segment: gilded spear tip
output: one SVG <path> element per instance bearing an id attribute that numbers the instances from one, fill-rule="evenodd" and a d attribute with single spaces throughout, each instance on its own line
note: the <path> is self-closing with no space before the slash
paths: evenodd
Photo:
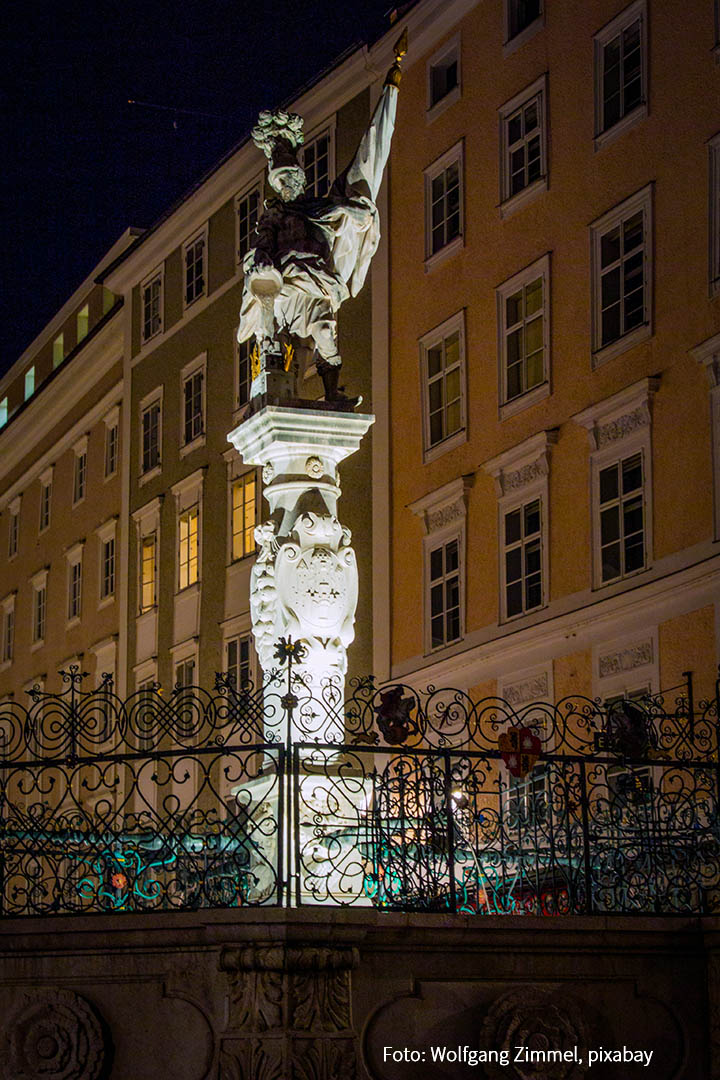
<path id="1" fill-rule="evenodd" d="M 386 77 L 385 84 L 394 86 L 398 88 L 402 77 L 401 65 L 403 57 L 407 54 L 408 40 L 407 26 L 394 46 L 394 52 L 395 60 Z"/>

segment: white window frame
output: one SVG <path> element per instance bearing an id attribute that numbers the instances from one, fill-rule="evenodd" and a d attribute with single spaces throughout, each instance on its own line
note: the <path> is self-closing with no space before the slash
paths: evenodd
<path id="1" fill-rule="evenodd" d="M 182 262 L 182 287 L 183 311 L 187 311 L 191 307 L 201 298 L 208 295 L 208 225 L 206 222 L 203 227 L 195 232 L 183 243 L 181 256 Z M 201 274 L 202 288 L 188 300 L 187 254 L 190 249 L 196 246 L 198 242 L 202 242 Z"/>
<path id="2" fill-rule="evenodd" d="M 19 546 L 20 518 L 22 496 L 18 495 L 8 506 L 8 561 L 17 557 Z"/>
<path id="3" fill-rule="evenodd" d="M 141 282 L 140 287 L 139 311 L 140 319 L 140 341 L 143 346 L 164 332 L 164 264 L 158 267 Z M 145 329 L 145 290 L 151 286 L 155 281 L 159 282 L 158 325 L 153 331 L 152 327 L 148 333 Z"/>
<path id="4" fill-rule="evenodd" d="M 153 610 L 157 607 L 158 591 L 158 535 L 156 530 L 138 536 L 138 614 L 142 615 L 149 611 Z M 153 593 L 152 604 L 144 605 L 144 549 L 147 541 L 152 541 L 153 553 Z"/>
<path id="5" fill-rule="evenodd" d="M 70 627 L 79 623 L 82 617 L 84 584 L 83 579 L 83 561 L 84 541 L 79 541 L 65 552 L 67 568 L 66 573 L 67 584 L 66 593 L 66 626 Z M 78 585 L 77 598 L 73 595 L 76 578 L 75 568 L 79 568 L 77 572 L 77 579 Z M 74 609 L 75 599 L 77 599 L 77 609 Z"/>
<path id="6" fill-rule="evenodd" d="M 596 368 L 652 336 L 653 324 L 653 185 L 649 184 L 593 222 L 590 227 L 591 245 L 592 342 L 592 367 Z M 602 237 L 638 212 L 643 213 L 643 269 L 644 313 L 643 322 L 605 345 L 602 344 L 602 290 L 601 243 Z"/>
<path id="7" fill-rule="evenodd" d="M 206 440 L 207 420 L 206 406 L 207 394 L 207 352 L 196 357 L 183 368 L 181 373 L 180 420 L 181 444 L 179 448 L 179 454 L 181 459 L 196 449 L 205 445 Z M 185 393 L 187 384 L 199 374 L 201 375 L 201 431 L 186 442 L 185 421 Z"/>
<path id="8" fill-rule="evenodd" d="M 94 689 L 98 689 L 105 684 L 102 679 L 104 672 L 112 675 L 110 686 L 111 691 L 116 683 L 117 677 L 117 637 L 113 635 L 98 642 L 90 647 L 88 651 L 95 656 L 95 672 L 93 678 Z"/>
<path id="9" fill-rule="evenodd" d="M 246 630 L 224 635 L 223 641 L 223 671 L 227 676 L 230 672 L 229 655 L 231 646 L 236 644 L 239 648 L 241 643 L 247 643 L 248 651 L 248 678 L 250 686 L 257 687 L 257 657 L 255 652 L 252 632 L 248 626 Z M 244 688 L 235 684 L 236 691 L 240 691 Z"/>
<path id="10" fill-rule="evenodd" d="M 548 189 L 547 118 L 547 75 L 543 74 L 540 78 L 504 104 L 498 109 L 500 157 L 500 217 L 506 218 Z M 533 100 L 537 100 L 537 106 L 540 148 L 540 176 L 514 194 L 511 191 L 510 147 L 508 139 L 508 126 L 510 118 L 520 110 L 526 108 Z"/>
<path id="11" fill-rule="evenodd" d="M 241 234 L 240 230 L 241 218 L 241 205 L 256 192 L 258 201 L 258 208 L 257 215 L 259 220 L 263 210 L 263 176 L 261 175 L 235 196 L 234 204 L 235 224 L 235 241 L 236 267 L 242 268 L 244 257 L 254 246 L 252 239 L 253 228 L 249 230 L 247 251 L 241 253 Z"/>
<path id="12" fill-rule="evenodd" d="M 506 419 L 536 404 L 550 395 L 552 387 L 551 380 L 551 329 L 550 325 L 551 299 L 550 256 L 549 252 L 496 288 L 498 351 L 498 395 L 500 420 Z M 543 300 L 542 306 L 543 330 L 543 378 L 541 382 L 511 399 L 507 398 L 507 363 L 506 302 L 510 296 L 538 278 L 542 278 Z"/>
<path id="13" fill-rule="evenodd" d="M 424 335 L 419 340 L 421 392 L 423 415 L 423 460 L 426 464 L 467 441 L 467 395 L 465 313 L 463 309 Z M 455 333 L 459 334 L 460 404 L 461 422 L 459 429 L 434 444 L 430 444 L 429 380 L 428 367 L 428 356 L 431 349 L 444 342 Z"/>
<path id="14" fill-rule="evenodd" d="M 103 419 L 105 430 L 104 462 L 103 477 L 104 481 L 109 480 L 117 474 L 119 462 L 119 406 L 115 405 L 111 410 Z M 112 439 L 114 438 L 114 468 L 109 471 L 109 465 L 112 464 L 111 457 L 111 450 L 113 447 Z M 116 433 L 112 437 L 112 431 Z"/>
<path id="15" fill-rule="evenodd" d="M 336 162 L 335 158 L 336 150 L 335 142 L 336 128 L 336 119 L 334 115 L 330 120 L 313 130 L 306 137 L 303 145 L 299 151 L 299 161 L 305 171 L 306 167 L 306 158 L 307 150 L 322 138 L 327 136 L 328 142 L 328 191 L 336 178 Z M 305 195 L 316 195 L 322 197 L 327 193 L 323 192 L 318 195 L 313 188 L 307 185 Z"/>
<path id="16" fill-rule="evenodd" d="M 501 622 L 508 622 L 523 618 L 546 607 L 548 602 L 547 587 L 547 578 L 549 565 L 547 516 L 548 512 L 547 476 L 544 480 L 523 490 L 521 495 L 500 500 L 498 504 L 498 520 L 500 583 L 500 602 Z M 523 569 L 520 579 L 523 595 L 521 610 L 509 615 L 507 604 L 507 592 L 508 588 L 506 558 L 509 548 L 505 539 L 505 517 L 518 510 L 523 519 L 525 508 L 535 502 L 539 503 L 540 525 L 539 533 L 540 553 L 540 602 L 528 608 L 525 602 L 525 587 L 526 575 Z M 523 559 L 525 546 L 524 535 L 518 544 L 511 545 L 513 549 L 519 547 Z"/>
<path id="17" fill-rule="evenodd" d="M 32 591 L 31 622 L 31 643 L 30 652 L 35 651 L 44 645 L 47 631 L 47 621 L 48 611 L 47 596 L 48 568 L 44 568 L 30 579 Z M 38 604 L 39 593 L 43 595 L 42 608 L 42 621 L 38 620 L 39 609 Z"/>
<path id="18" fill-rule="evenodd" d="M 36 386 L 36 369 L 34 363 L 25 371 L 24 380 L 24 401 L 28 401 L 32 397 L 35 392 Z"/>
<path id="19" fill-rule="evenodd" d="M 137 561 L 135 614 L 137 618 L 141 619 L 157 611 L 159 596 L 158 586 L 162 498 L 157 497 L 132 513 L 132 517 L 135 522 L 137 546 L 136 557 Z M 142 597 L 142 542 L 149 537 L 154 537 L 154 585 L 153 604 L 143 608 Z"/>
<path id="20" fill-rule="evenodd" d="M 256 555 L 256 546 L 254 536 L 250 546 L 242 555 L 234 556 L 234 540 L 233 519 L 234 507 L 233 498 L 235 486 L 239 484 L 245 485 L 250 478 L 254 481 L 255 489 L 254 501 L 255 505 L 254 521 L 253 530 L 258 523 L 261 496 L 260 477 L 257 469 L 249 469 L 239 464 L 238 455 L 233 455 L 228 472 L 228 565 Z"/>
<path id="21" fill-rule="evenodd" d="M 464 247 L 465 239 L 464 200 L 464 140 L 461 139 L 424 170 L 425 228 L 425 271 L 429 272 Z M 435 252 L 432 249 L 432 184 L 434 179 L 449 169 L 454 164 L 458 165 L 459 192 L 459 234 Z"/>
<path id="22" fill-rule="evenodd" d="M 64 333 L 62 330 L 53 340 L 52 346 L 53 354 L 53 371 L 62 364 L 65 358 L 64 339 Z"/>
<path id="23" fill-rule="evenodd" d="M 47 530 L 51 524 L 52 508 L 52 492 L 54 468 L 51 464 L 39 477 L 40 495 L 38 533 L 41 534 Z"/>
<path id="24" fill-rule="evenodd" d="M 593 563 L 593 590 L 627 587 L 639 576 L 651 569 L 653 561 L 653 481 L 651 400 L 659 385 L 658 378 L 644 378 L 622 391 L 574 416 L 573 420 L 587 429 L 590 445 L 590 465 L 591 487 L 590 497 Z M 602 577 L 599 480 L 601 470 L 640 453 L 642 457 L 643 471 L 643 533 L 645 559 L 642 567 L 606 581 Z"/>
<path id="25" fill-rule="evenodd" d="M 72 507 L 74 508 L 84 501 L 87 494 L 88 480 L 88 436 L 86 435 L 75 443 L 73 450 L 74 459 L 73 464 L 73 482 Z"/>
<path id="26" fill-rule="evenodd" d="M 175 589 L 176 595 L 192 589 L 199 589 L 202 581 L 202 569 L 203 547 L 202 539 L 203 521 L 203 495 L 204 469 L 199 468 L 173 486 L 172 491 L 175 498 L 175 527 L 176 531 L 175 542 Z M 183 515 L 195 508 L 197 509 L 197 579 L 180 588 L 180 520 Z"/>
<path id="27" fill-rule="evenodd" d="M 198 644 L 196 639 L 193 639 L 189 642 L 184 642 L 171 649 L 173 680 L 172 680 L 173 690 L 177 686 L 179 669 L 188 663 L 192 663 L 193 673 L 193 678 L 191 682 L 187 683 L 183 682 L 183 690 L 193 686 L 198 686 L 200 683 L 198 663 Z"/>
<path id="28" fill-rule="evenodd" d="M 720 294 L 720 131 L 709 140 L 708 146 L 709 166 L 709 211 L 708 215 L 709 229 L 709 252 L 708 256 L 709 292 L 711 298 Z"/>
<path id="29" fill-rule="evenodd" d="M 427 93 L 426 119 L 429 124 L 460 98 L 462 93 L 461 40 L 460 33 L 456 33 L 428 60 L 426 69 Z M 433 103 L 433 72 L 440 67 L 447 67 L 448 61 L 455 60 L 457 71 L 457 84 Z"/>
<path id="30" fill-rule="evenodd" d="M 98 559 L 98 610 L 114 602 L 117 589 L 118 561 L 117 536 L 117 518 L 113 517 L 101 525 L 96 531 L 99 546 Z M 106 547 L 109 543 L 113 544 L 112 588 L 106 590 L 105 560 Z"/>
<path id="31" fill-rule="evenodd" d="M 90 330 L 90 320 L 89 303 L 85 303 L 77 313 L 76 318 L 76 341 L 78 345 L 87 338 Z"/>
<path id="32" fill-rule="evenodd" d="M 408 508 L 423 521 L 425 532 L 423 539 L 423 580 L 422 585 L 423 601 L 423 641 L 425 655 L 434 655 L 456 649 L 463 641 L 465 633 L 466 583 L 466 524 L 468 493 L 474 482 L 474 474 L 468 474 L 452 481 L 410 504 Z M 454 540 L 458 541 L 459 602 L 459 636 L 451 642 L 433 646 L 431 620 L 431 552 L 448 544 Z"/>
<path id="33" fill-rule="evenodd" d="M 635 0 L 594 35 L 595 129 L 594 147 L 596 151 L 611 142 L 631 127 L 645 119 L 648 114 L 648 24 L 646 0 Z M 640 21 L 641 78 L 641 102 L 606 129 L 604 125 L 604 50 L 608 43 L 620 35 L 631 25 Z"/>
<path id="34" fill-rule="evenodd" d="M 139 429 L 138 485 L 142 486 L 153 478 L 161 473 L 163 454 L 163 409 L 164 385 L 155 388 L 140 401 L 138 409 Z M 144 459 L 144 416 L 154 405 L 158 405 L 158 435 L 157 439 L 158 449 L 158 462 L 146 471 L 143 471 Z"/>
<path id="35" fill-rule="evenodd" d="M 503 51 L 503 57 L 510 55 L 533 37 L 543 28 L 545 19 L 545 5 L 544 0 L 540 0 L 540 11 L 537 17 L 524 28 L 511 37 L 513 5 L 518 0 L 503 0 L 503 30 L 504 34 Z"/>
<path id="36" fill-rule="evenodd" d="M 720 540 L 720 332 L 689 351 L 690 355 L 699 363 L 705 367 L 709 384 L 710 412 L 712 448 L 713 517 L 713 540 Z"/>
<path id="37" fill-rule="evenodd" d="M 15 650 L 15 618 L 16 594 L 14 590 L 4 598 L 0 604 L 0 616 L 2 620 L 0 627 L 0 671 L 8 669 L 13 662 Z"/>

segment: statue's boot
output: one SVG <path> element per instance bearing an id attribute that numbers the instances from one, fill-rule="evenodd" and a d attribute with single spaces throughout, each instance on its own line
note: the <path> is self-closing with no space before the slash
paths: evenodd
<path id="1" fill-rule="evenodd" d="M 316 363 L 317 370 L 322 380 L 324 389 L 324 398 L 327 403 L 336 403 L 343 408 L 354 408 L 362 401 L 361 397 L 350 398 L 344 392 L 344 387 L 339 387 L 340 364 L 335 365 L 319 359 Z"/>

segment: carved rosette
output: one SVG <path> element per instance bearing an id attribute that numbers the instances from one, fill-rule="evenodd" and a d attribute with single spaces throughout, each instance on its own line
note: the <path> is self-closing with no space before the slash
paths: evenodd
<path id="1" fill-rule="evenodd" d="M 225 950 L 220 961 L 221 969 L 229 975 L 228 1037 L 223 1040 L 220 1080 L 324 1080 L 354 1080 L 357 1074 L 357 1046 L 351 1023 L 350 976 L 358 961 L 356 949 L 318 946 L 297 947 L 274 945 Z"/>
<path id="2" fill-rule="evenodd" d="M 96 1013 L 86 1000 L 72 991 L 61 989 L 36 990 L 24 995 L 24 1002 L 6 1026 L 0 1048 L 3 1080 L 96 1080 L 105 1075 L 107 1049 L 101 1023 Z"/>
<path id="3" fill-rule="evenodd" d="M 535 987 L 527 987 L 501 996 L 491 1006 L 486 1017 L 480 1037 L 480 1045 L 508 1051 L 511 1064 L 504 1066 L 490 1063 L 484 1066 L 488 1077 L 494 1080 L 580 1080 L 586 1073 L 588 1038 L 585 1022 L 576 1006 L 564 1000 L 560 1001 L 552 990 Z M 530 1051 L 572 1051 L 576 1048 L 579 1061 L 554 1061 L 532 1060 L 514 1062 L 518 1046 Z"/>

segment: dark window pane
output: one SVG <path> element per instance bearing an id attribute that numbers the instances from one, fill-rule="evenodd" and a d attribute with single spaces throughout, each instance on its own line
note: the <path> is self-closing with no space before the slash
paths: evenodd
<path id="1" fill-rule="evenodd" d="M 642 455 L 636 454 L 622 462 L 622 478 L 623 493 L 625 494 L 642 487 Z"/>
<path id="2" fill-rule="evenodd" d="M 522 549 L 518 547 L 506 552 L 506 581 L 510 583 L 521 578 L 522 572 Z"/>
<path id="3" fill-rule="evenodd" d="M 540 506 L 539 499 L 525 506 L 525 535 L 528 536 L 540 531 Z"/>
<path id="4" fill-rule="evenodd" d="M 431 551 L 430 562 L 430 576 L 433 581 L 443 576 L 443 552 L 442 548 L 439 548 Z"/>
<path id="5" fill-rule="evenodd" d="M 619 259 L 620 255 L 620 230 L 616 227 L 603 235 L 601 238 L 601 266 L 604 268 Z"/>
<path id="6" fill-rule="evenodd" d="M 505 515 L 505 546 L 518 542 L 521 537 L 521 513 L 519 509 Z"/>
<path id="7" fill-rule="evenodd" d="M 602 580 L 606 581 L 620 576 L 620 543 L 615 543 L 602 550 Z"/>
<path id="8" fill-rule="evenodd" d="M 618 539 L 620 535 L 620 520 L 619 507 L 613 506 L 601 512 L 601 543 L 604 545 Z"/>
<path id="9" fill-rule="evenodd" d="M 446 573 L 450 573 L 458 568 L 458 541 L 453 541 L 447 545 L 445 550 L 446 556 Z"/>
<path id="10" fill-rule="evenodd" d="M 508 586 L 506 590 L 506 599 L 507 613 L 508 617 L 518 614 L 522 612 L 522 582 L 517 582 Z"/>

